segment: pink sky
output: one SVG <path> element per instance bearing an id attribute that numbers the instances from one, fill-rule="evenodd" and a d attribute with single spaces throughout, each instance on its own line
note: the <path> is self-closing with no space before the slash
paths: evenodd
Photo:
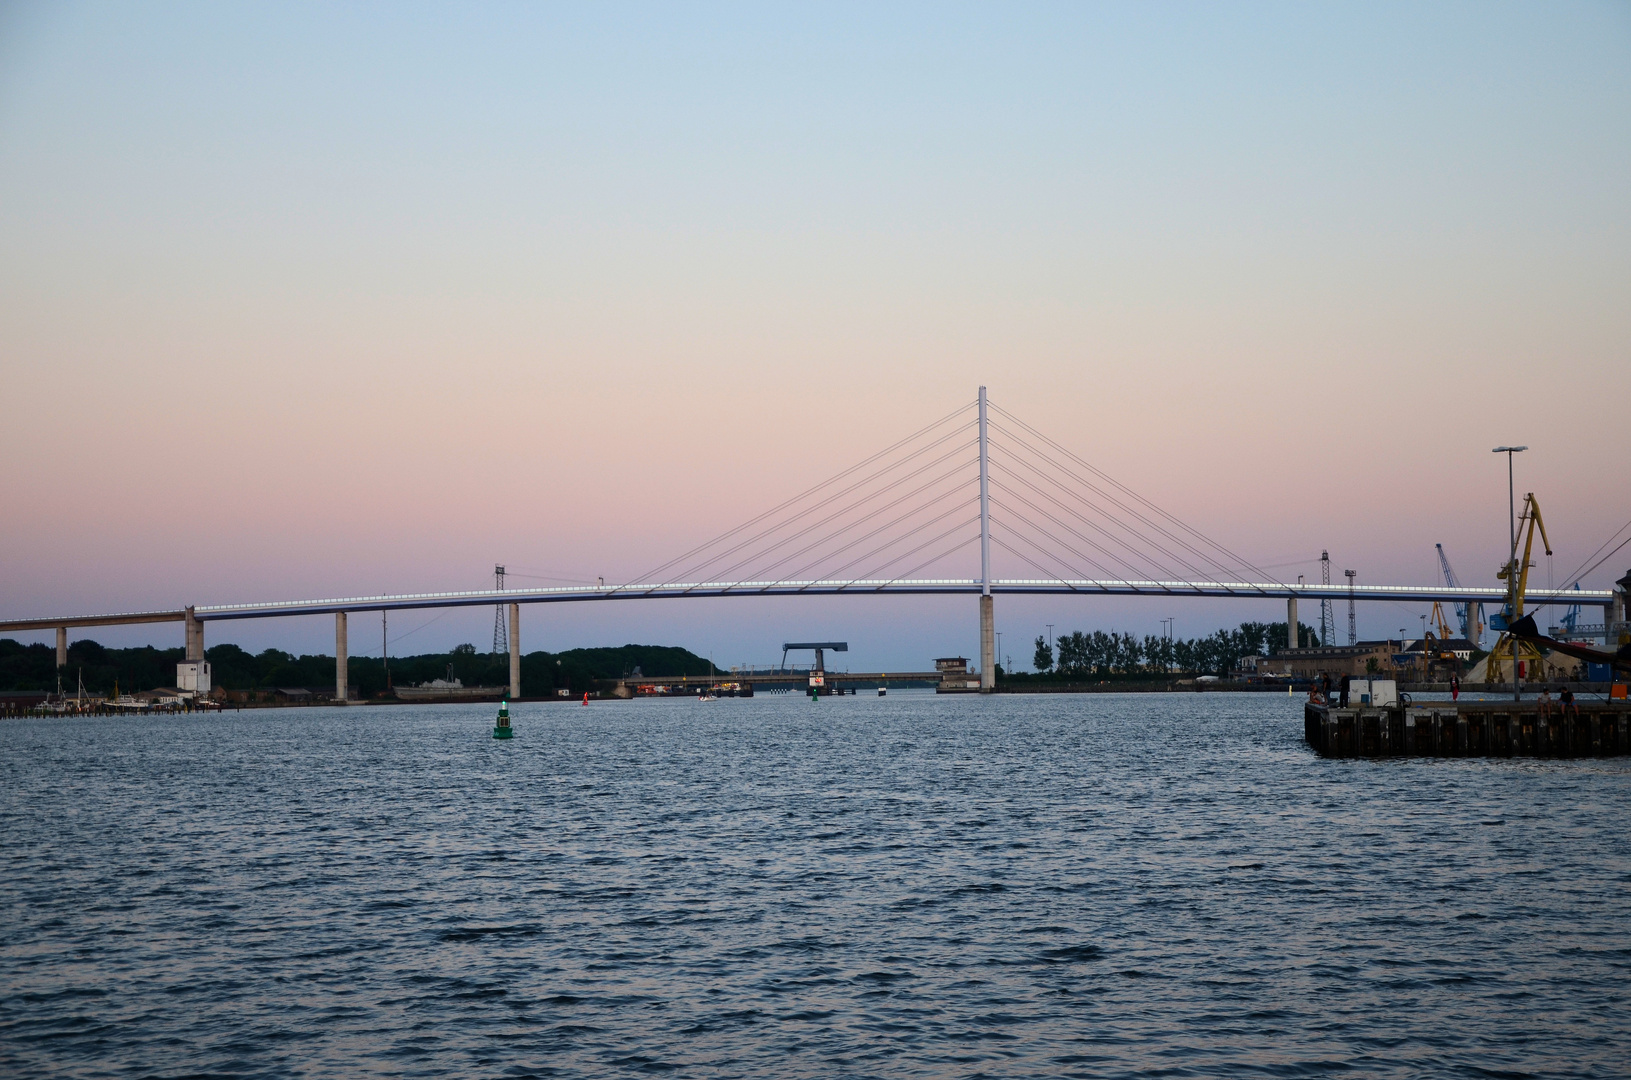
<path id="1" fill-rule="evenodd" d="M 1525 443 L 1518 488 L 1539 494 L 1562 576 L 1631 516 L 1626 422 L 1631 360 L 1631 18 L 1621 6 L 1533 8 L 1037 8 L 828 12 L 646 9 L 392 12 L 388 25 L 334 8 L 24 6 L 0 21 L 0 381 L 7 407 L 0 610 L 11 617 L 484 585 L 494 564 L 616 581 L 654 565 L 989 389 L 994 400 L 1255 562 L 1313 575 L 1321 547 L 1372 583 L 1434 581 L 1440 541 L 1468 583 L 1492 581 L 1507 537 L 1503 443 Z M 897 666 L 976 644 L 972 599 L 532 608 L 524 634 L 528 648 L 643 641 L 682 644 L 728 662 L 771 659 L 781 637 L 834 633 L 868 645 L 852 662 Z M 1275 613 L 1275 606 L 1028 600 L 998 610 L 1009 653 L 1045 624 L 1153 632 L 1172 614 L 1185 635 Z M 212 629 L 213 640 L 328 651 L 330 626 L 307 619 Z M 485 639 L 491 612 L 453 613 L 402 642 L 407 652 Z M 1415 610 L 1361 609 L 1365 634 L 1418 626 Z M 180 644 L 179 628 L 93 631 L 99 641 Z M 1627 553 L 1586 582 L 1599 587 L 1631 566 Z"/>

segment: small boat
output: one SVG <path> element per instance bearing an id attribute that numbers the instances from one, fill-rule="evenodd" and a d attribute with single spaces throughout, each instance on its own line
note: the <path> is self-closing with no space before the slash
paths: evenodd
<path id="1" fill-rule="evenodd" d="M 503 701 L 501 705 L 493 732 L 493 738 L 498 739 L 512 739 L 512 729 L 507 707 L 507 701 Z"/>
<path id="2" fill-rule="evenodd" d="M 877 689 L 877 696 L 882 697 L 887 695 L 887 687 L 883 686 L 879 686 Z"/>

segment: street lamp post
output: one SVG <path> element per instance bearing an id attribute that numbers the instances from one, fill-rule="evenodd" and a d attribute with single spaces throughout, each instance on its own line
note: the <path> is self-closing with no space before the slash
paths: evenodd
<path id="1" fill-rule="evenodd" d="M 1513 467 L 1513 454 L 1527 450 L 1527 446 L 1502 446 L 1492 449 L 1493 453 L 1504 453 L 1508 456 L 1509 472 L 1509 513 L 1510 553 L 1508 567 L 1507 633 L 1510 639 L 1514 701 L 1522 700 L 1519 678 L 1518 640 L 1511 632 L 1511 626 L 1516 617 L 1516 593 L 1518 577 L 1516 562 L 1517 535 L 1515 513 L 1515 491 Z"/>

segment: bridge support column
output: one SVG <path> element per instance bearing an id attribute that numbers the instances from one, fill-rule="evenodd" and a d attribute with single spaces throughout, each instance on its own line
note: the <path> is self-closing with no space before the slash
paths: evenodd
<path id="1" fill-rule="evenodd" d="M 509 664 L 510 678 L 509 695 L 511 699 L 517 699 L 521 696 L 520 677 L 520 608 L 518 603 L 511 603 L 509 607 Z"/>
<path id="2" fill-rule="evenodd" d="M 336 612 L 336 688 L 335 701 L 344 705 L 348 700 L 348 619 L 347 612 Z"/>
<path id="3" fill-rule="evenodd" d="M 1296 649 L 1299 645 L 1299 630 L 1298 601 L 1296 595 L 1290 595 L 1287 601 L 1288 640 L 1287 649 Z"/>
<path id="4" fill-rule="evenodd" d="M 67 627 L 57 627 L 56 632 L 56 666 L 60 668 L 66 666 L 67 656 Z"/>
<path id="5" fill-rule="evenodd" d="M 204 655 L 203 624 L 195 617 L 193 606 L 188 606 L 185 610 L 184 620 L 185 638 L 185 659 L 189 662 L 203 661 Z"/>
<path id="6" fill-rule="evenodd" d="M 996 661 L 993 598 L 990 594 L 982 594 L 980 598 L 980 680 L 982 693 L 994 692 Z"/>

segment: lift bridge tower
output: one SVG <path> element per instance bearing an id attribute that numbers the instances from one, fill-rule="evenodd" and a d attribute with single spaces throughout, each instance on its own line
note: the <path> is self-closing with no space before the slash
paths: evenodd
<path id="1" fill-rule="evenodd" d="M 509 651 L 508 638 L 504 609 L 504 605 L 501 603 L 495 606 L 495 620 L 493 636 L 493 653 L 498 654 L 504 654 Z M 504 591 L 504 580 L 506 571 L 504 565 L 495 565 L 494 569 L 496 590 Z"/>

